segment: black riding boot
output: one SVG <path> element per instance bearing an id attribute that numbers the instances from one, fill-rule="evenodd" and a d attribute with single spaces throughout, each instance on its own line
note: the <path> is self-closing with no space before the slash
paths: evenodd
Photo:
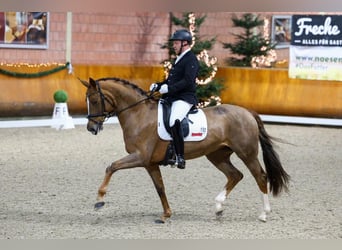
<path id="1" fill-rule="evenodd" d="M 176 120 L 176 121 L 173 127 L 171 127 L 171 134 L 173 139 L 176 155 L 176 164 L 178 168 L 183 169 L 185 168 L 184 151 L 184 141 L 183 132 L 181 126 L 181 124 L 179 120 Z"/>

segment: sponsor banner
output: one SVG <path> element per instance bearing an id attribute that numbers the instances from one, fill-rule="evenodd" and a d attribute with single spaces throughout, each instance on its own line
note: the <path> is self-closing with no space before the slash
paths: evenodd
<path id="1" fill-rule="evenodd" d="M 338 47 L 316 47 L 294 46 L 290 46 L 290 53 L 289 76 L 291 78 L 296 78 L 316 80 L 335 80 L 342 81 L 342 48 Z"/>
<path id="2" fill-rule="evenodd" d="M 292 18 L 292 27 L 290 51 L 289 76 L 291 78 L 297 78 L 317 80 L 335 80 L 342 81 L 342 16 L 338 15 L 294 15 Z"/>

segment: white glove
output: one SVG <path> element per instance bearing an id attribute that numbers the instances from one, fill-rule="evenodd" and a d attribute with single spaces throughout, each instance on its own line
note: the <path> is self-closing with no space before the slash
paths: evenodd
<path id="1" fill-rule="evenodd" d="M 168 85 L 167 84 L 163 84 L 160 88 L 159 92 L 161 93 L 159 94 L 163 94 L 168 93 Z"/>
<path id="2" fill-rule="evenodd" d="M 159 86 L 155 83 L 152 83 L 150 86 L 149 90 L 152 91 L 153 91 Z"/>

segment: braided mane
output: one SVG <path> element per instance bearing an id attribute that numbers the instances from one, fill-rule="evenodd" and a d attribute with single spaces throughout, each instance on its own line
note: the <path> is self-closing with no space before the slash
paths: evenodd
<path id="1" fill-rule="evenodd" d="M 99 81 L 105 81 L 112 80 L 120 83 L 124 85 L 126 85 L 130 87 L 140 94 L 147 97 L 148 95 L 146 91 L 145 91 L 135 84 L 127 80 L 115 77 L 106 77 L 108 78 L 103 78 L 96 80 Z"/>

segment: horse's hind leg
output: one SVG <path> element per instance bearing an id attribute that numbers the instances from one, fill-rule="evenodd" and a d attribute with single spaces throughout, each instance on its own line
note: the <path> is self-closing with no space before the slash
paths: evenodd
<path id="1" fill-rule="evenodd" d="M 252 174 L 256 181 L 259 188 L 262 193 L 262 202 L 263 204 L 261 213 L 258 218 L 260 220 L 264 222 L 266 222 L 267 218 L 267 214 L 270 213 L 271 209 L 268 196 L 268 187 L 267 176 L 260 163 L 256 156 L 251 159 L 242 159 Z"/>
<path id="2" fill-rule="evenodd" d="M 223 190 L 217 195 L 215 199 L 216 205 L 216 214 L 217 216 L 221 216 L 223 212 L 223 208 L 222 206 L 228 195 L 237 184 L 243 177 L 243 175 L 239 170 L 234 167 L 230 160 L 230 157 L 233 152 L 229 149 L 227 148 L 223 148 L 218 150 L 207 155 L 206 156 L 210 162 L 214 164 L 218 170 L 219 169 L 222 173 L 224 173 L 228 180 L 224 190 Z"/>

